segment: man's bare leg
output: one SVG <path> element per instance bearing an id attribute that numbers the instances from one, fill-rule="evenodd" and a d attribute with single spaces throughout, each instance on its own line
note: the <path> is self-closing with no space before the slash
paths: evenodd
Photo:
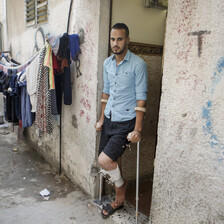
<path id="1" fill-rule="evenodd" d="M 110 158 L 103 152 L 99 155 L 98 162 L 99 164 L 103 169 L 107 171 L 111 171 L 117 168 L 117 166 L 119 166 L 118 162 L 122 161 L 119 159 L 117 163 L 117 161 L 114 161 Z M 111 205 L 113 209 L 115 209 L 123 204 L 123 203 L 125 199 L 125 193 L 127 184 L 125 181 L 124 184 L 120 187 L 115 187 L 116 192 L 116 196 L 115 201 L 112 202 Z M 103 212 L 106 216 L 108 214 L 104 209 Z"/>
<path id="2" fill-rule="evenodd" d="M 116 196 L 115 201 L 115 205 L 119 206 L 122 205 L 125 200 L 125 196 L 127 184 L 127 181 L 124 180 L 124 185 L 119 188 L 118 189 L 115 185 Z M 120 156 L 117 160 L 118 166 L 119 166 L 122 177 L 124 179 L 122 173 L 122 167 L 121 165 L 122 159 Z"/>

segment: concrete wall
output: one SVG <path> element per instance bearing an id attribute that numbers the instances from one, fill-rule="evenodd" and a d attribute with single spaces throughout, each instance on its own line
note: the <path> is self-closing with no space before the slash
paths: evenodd
<path id="1" fill-rule="evenodd" d="M 224 84 L 224 54 L 223 41 L 224 31 L 223 27 L 224 19 L 224 4 L 223 0 L 211 1 L 195 0 L 179 1 L 169 0 L 167 27 L 165 47 L 164 67 L 162 85 L 162 95 L 160 107 L 157 151 L 156 155 L 152 204 L 150 221 L 157 224 L 164 223 L 190 224 L 203 223 L 219 224 L 224 223 L 224 130 L 223 106 L 224 98 L 223 92 Z"/>
<path id="2" fill-rule="evenodd" d="M 107 57 L 108 47 L 109 19 L 109 0 L 98 0 L 94 1 L 86 0 L 76 0 L 73 4 L 70 21 L 70 33 L 78 33 L 81 28 L 84 30 L 84 42 L 81 46 L 82 53 L 80 57 L 81 64 L 80 69 L 82 75 L 77 79 L 74 64 L 71 66 L 72 74 L 72 92 L 73 102 L 71 106 L 63 106 L 62 115 L 62 168 L 66 175 L 92 196 L 95 196 L 97 185 L 97 174 L 98 168 L 96 164 L 96 155 L 97 135 L 94 127 L 99 111 L 97 105 L 99 102 L 102 86 L 102 70 L 103 60 Z M 34 46 L 34 37 L 38 27 L 26 27 L 25 23 L 24 0 L 14 1 L 7 1 L 8 13 L 8 42 L 12 45 L 13 57 L 18 61 L 23 62 L 29 59 L 35 51 Z M 59 118 L 54 116 L 54 129 L 52 135 L 47 135 L 40 139 L 37 135 L 35 125 L 26 130 L 26 137 L 39 152 L 54 166 L 58 166 L 59 154 Z M 48 33 L 57 35 L 66 32 L 67 28 L 67 23 L 70 0 L 62 1 L 64 0 L 49 0 L 49 14 L 48 23 L 41 25 L 46 35 Z M 38 43 L 40 48 L 43 44 L 41 38 Z"/>
<path id="3" fill-rule="evenodd" d="M 0 3 L 0 22 L 2 25 L 2 30 L 3 50 L 5 51 L 9 50 L 7 43 L 7 26 L 6 19 L 7 21 L 6 16 L 6 0 L 1 0 Z"/>
<path id="4" fill-rule="evenodd" d="M 134 0 L 113 0 L 112 13 L 112 24 L 119 22 L 123 22 L 127 24 L 130 30 L 131 41 L 143 43 L 146 43 L 159 45 L 163 45 L 164 33 L 165 22 L 166 16 L 166 10 L 157 10 L 150 8 L 144 8 L 144 1 Z"/>

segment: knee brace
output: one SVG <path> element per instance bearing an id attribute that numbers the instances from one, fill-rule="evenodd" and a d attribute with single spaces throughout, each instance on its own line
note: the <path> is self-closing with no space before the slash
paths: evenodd
<path id="1" fill-rule="evenodd" d="M 115 183 L 116 188 L 117 187 L 121 187 L 124 183 L 124 181 L 122 177 L 121 176 L 120 170 L 118 164 L 117 166 L 114 170 L 108 171 L 102 169 L 100 172 L 105 175 L 108 174 L 110 177 L 110 181 Z"/>

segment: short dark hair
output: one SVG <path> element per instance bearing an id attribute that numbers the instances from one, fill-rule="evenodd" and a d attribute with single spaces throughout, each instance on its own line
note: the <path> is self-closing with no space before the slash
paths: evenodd
<path id="1" fill-rule="evenodd" d="M 117 23 L 115 24 L 114 24 L 112 28 L 111 27 L 111 31 L 113 29 L 124 29 L 126 34 L 126 37 L 129 37 L 129 29 L 127 25 L 123 23 Z"/>

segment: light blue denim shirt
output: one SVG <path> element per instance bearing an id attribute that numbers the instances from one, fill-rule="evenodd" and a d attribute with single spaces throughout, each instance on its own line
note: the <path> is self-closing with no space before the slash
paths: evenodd
<path id="1" fill-rule="evenodd" d="M 147 100 L 148 78 L 148 72 L 146 63 L 138 56 L 132 53 L 128 50 L 123 61 L 116 67 L 116 60 L 115 55 L 111 56 L 104 61 L 104 85 L 103 92 L 110 95 L 104 113 L 107 118 L 111 117 L 111 121 L 118 122 L 130 120 L 136 117 L 135 108 L 137 104 L 137 100 Z"/>

